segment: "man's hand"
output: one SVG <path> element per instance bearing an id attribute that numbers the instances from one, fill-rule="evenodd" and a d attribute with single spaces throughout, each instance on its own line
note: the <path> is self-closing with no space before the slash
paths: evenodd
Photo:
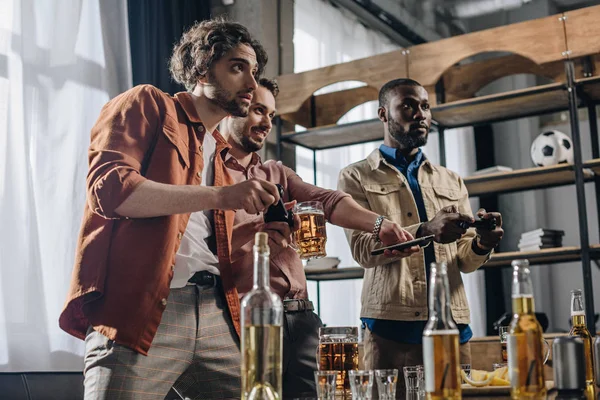
<path id="1" fill-rule="evenodd" d="M 415 239 L 410 233 L 402 229 L 400 225 L 391 221 L 384 219 L 379 232 L 379 237 L 384 247 L 385 247 L 404 242 Z M 414 253 L 419 251 L 419 246 L 413 246 L 402 251 L 394 250 L 385 250 L 383 255 L 390 257 L 407 257 Z"/>
<path id="2" fill-rule="evenodd" d="M 480 218 L 485 219 L 496 219 L 496 228 L 493 230 L 477 230 L 478 239 L 476 241 L 477 246 L 483 250 L 490 251 L 497 246 L 502 239 L 504 232 L 502 228 L 502 215 L 498 212 L 487 212 L 482 208 L 478 210 L 477 214 Z"/>
<path id="3" fill-rule="evenodd" d="M 286 249 L 292 242 L 292 232 L 298 229 L 300 225 L 300 218 L 294 214 L 294 226 L 291 228 L 287 222 L 272 222 L 266 223 L 258 230 L 267 233 L 271 242 L 275 245 Z M 296 203 L 295 199 L 293 202 L 284 203 L 286 210 L 293 209 Z"/>
<path id="4" fill-rule="evenodd" d="M 242 209 L 251 214 L 256 214 L 264 211 L 270 206 L 279 200 L 279 195 L 277 187 L 273 184 L 267 181 L 255 178 L 243 182 L 229 186 L 215 188 L 219 190 L 217 209 L 230 210 L 238 210 Z"/>
<path id="5" fill-rule="evenodd" d="M 436 214 L 432 220 L 422 224 L 418 232 L 418 236 L 423 236 L 434 235 L 434 239 L 436 242 L 445 244 L 454 242 L 466 233 L 466 229 L 461 228 L 458 223 L 459 221 L 474 222 L 474 219 L 470 215 L 458 213 L 458 210 L 456 206 L 448 206 L 443 208 Z"/>

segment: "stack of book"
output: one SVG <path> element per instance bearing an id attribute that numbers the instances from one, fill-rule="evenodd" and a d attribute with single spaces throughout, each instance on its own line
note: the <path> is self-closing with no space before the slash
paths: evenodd
<path id="1" fill-rule="evenodd" d="M 564 235 L 564 230 L 557 230 L 541 228 L 535 230 L 522 233 L 518 246 L 520 251 L 535 251 L 546 248 L 551 248 L 562 247 L 562 238 Z"/>

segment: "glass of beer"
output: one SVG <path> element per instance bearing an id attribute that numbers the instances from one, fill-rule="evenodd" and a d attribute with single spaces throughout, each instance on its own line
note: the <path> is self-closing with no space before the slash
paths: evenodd
<path id="1" fill-rule="evenodd" d="M 294 234 L 295 247 L 301 259 L 309 259 L 325 257 L 326 253 L 325 247 L 327 238 L 326 233 L 325 218 L 322 203 L 317 201 L 299 202 L 294 208 L 294 213 L 300 218 L 300 227 Z"/>
<path id="2" fill-rule="evenodd" d="M 343 397 L 350 398 L 351 391 L 348 370 L 359 370 L 358 341 L 358 327 L 323 327 L 319 329 L 319 343 L 317 351 L 318 369 L 322 371 L 333 370 L 338 371 L 336 386 L 336 394 Z"/>
<path id="3" fill-rule="evenodd" d="M 508 335 L 509 331 L 509 327 L 507 326 L 500 326 L 499 329 L 499 334 L 501 346 L 501 350 L 502 360 L 503 363 L 507 363 L 508 359 L 507 348 Z"/>

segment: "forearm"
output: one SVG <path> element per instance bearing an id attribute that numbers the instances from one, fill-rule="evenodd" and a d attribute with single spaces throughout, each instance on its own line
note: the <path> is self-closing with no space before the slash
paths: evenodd
<path id="1" fill-rule="evenodd" d="M 219 201 L 218 197 L 219 193 L 219 188 L 196 185 L 176 185 L 164 184 L 147 180 L 138 185 L 134 190 L 116 209 L 116 213 L 123 217 L 136 218 L 146 218 L 188 213 L 218 208 Z"/>
<path id="2" fill-rule="evenodd" d="M 350 197 L 345 197 L 338 202 L 332 212 L 329 219 L 332 224 L 348 229 L 356 230 L 366 232 L 372 232 L 376 221 L 379 215 L 362 207 Z"/>

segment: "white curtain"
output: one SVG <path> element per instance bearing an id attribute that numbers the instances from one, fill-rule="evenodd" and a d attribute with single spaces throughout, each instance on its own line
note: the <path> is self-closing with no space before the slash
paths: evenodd
<path id="1" fill-rule="evenodd" d="M 131 81 L 126 2 L 117 0 L 0 0 L 0 135 L 0 372 L 15 371 L 82 370 L 83 342 L 68 335 L 59 329 L 57 321 L 65 300 L 73 265 L 75 246 L 85 199 L 85 182 L 90 129 L 97 118 L 101 108 L 111 97 L 131 87 Z"/>
<path id="2" fill-rule="evenodd" d="M 395 50 L 399 47 L 382 34 L 369 29 L 360 23 L 354 15 L 323 0 L 304 0 L 294 2 L 294 65 L 296 73 Z M 321 317 L 327 325 L 359 325 L 361 280 L 322 282 L 320 286 Z M 363 159 L 374 149 L 378 148 L 382 141 L 316 152 L 317 176 L 317 185 L 335 190 L 340 170 L 349 164 Z M 472 129 L 446 131 L 446 154 L 448 167 L 465 177 L 475 170 L 474 159 L 474 143 Z M 472 313 L 473 329 L 476 335 L 483 335 L 485 331 L 485 300 L 481 272 L 465 277 Z M 358 266 L 353 259 L 342 229 L 328 224 L 327 255 L 341 258 L 340 267 Z M 313 151 L 298 146 L 296 153 L 297 171 L 302 178 L 310 182 L 314 182 L 313 161 Z M 377 101 L 372 101 L 351 110 L 338 123 L 354 122 L 377 117 Z M 433 134 L 424 150 L 430 160 L 437 163 L 439 159 L 437 135 Z M 365 85 L 361 82 L 340 82 L 319 90 L 318 94 Z M 316 283 L 309 282 L 310 298 L 316 299 Z"/>

